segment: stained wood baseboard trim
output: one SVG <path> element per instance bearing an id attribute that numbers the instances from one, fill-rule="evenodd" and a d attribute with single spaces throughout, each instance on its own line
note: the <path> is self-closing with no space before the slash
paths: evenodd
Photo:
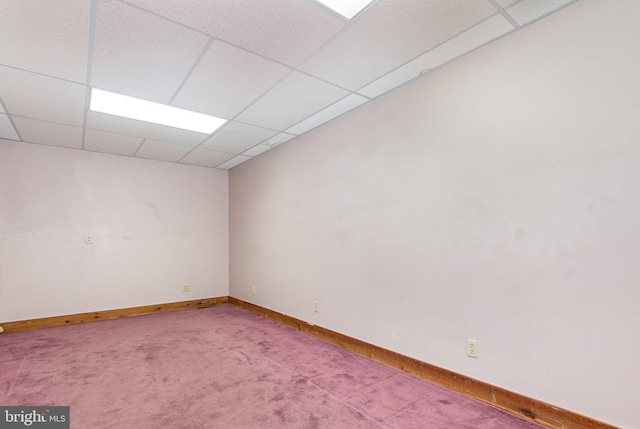
<path id="1" fill-rule="evenodd" d="M 0 323 L 6 333 L 65 325 L 75 324 L 103 320 L 171 311 L 210 306 L 216 304 L 228 303 L 228 296 L 223 297 L 209 298 L 186 301 L 167 303 L 126 308 L 59 316 L 17 321 L 5 322 Z"/>
<path id="2" fill-rule="evenodd" d="M 6 333 L 80 323 L 194 308 L 206 307 L 217 304 L 230 303 L 264 317 L 377 361 L 409 373 L 439 385 L 553 429 L 620 429 L 611 425 L 489 384 L 397 353 L 269 309 L 232 297 L 219 297 L 126 308 L 43 318 L 0 323 Z"/>
<path id="3" fill-rule="evenodd" d="M 306 333 L 333 344 L 388 365 L 467 396 L 481 401 L 547 427 L 555 429 L 620 429 L 614 426 L 593 419 L 489 384 L 400 354 L 295 318 L 230 296 L 228 302 L 256 314 Z"/>

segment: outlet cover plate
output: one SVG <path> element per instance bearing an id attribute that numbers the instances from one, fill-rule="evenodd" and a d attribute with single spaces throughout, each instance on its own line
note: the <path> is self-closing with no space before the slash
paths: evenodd
<path id="1" fill-rule="evenodd" d="M 468 339 L 467 338 L 466 343 L 467 356 L 474 358 L 478 358 L 478 344 L 477 340 L 472 340 Z"/>

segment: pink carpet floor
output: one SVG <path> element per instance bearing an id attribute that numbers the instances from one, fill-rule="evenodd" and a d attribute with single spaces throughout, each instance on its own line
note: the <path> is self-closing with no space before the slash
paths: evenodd
<path id="1" fill-rule="evenodd" d="M 25 405 L 71 406 L 71 428 L 82 429 L 105 428 L 132 429 L 157 428 L 187 429 L 218 428 L 329 428 L 385 428 L 536 429 L 540 426 L 345 350 L 225 303 L 214 307 L 158 314 L 0 335 L 0 406 Z"/>

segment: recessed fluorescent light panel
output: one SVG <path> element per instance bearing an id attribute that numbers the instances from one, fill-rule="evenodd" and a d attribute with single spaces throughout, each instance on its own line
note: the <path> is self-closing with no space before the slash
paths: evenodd
<path id="1" fill-rule="evenodd" d="M 369 5 L 376 0 L 317 0 L 326 6 L 331 9 L 340 14 L 348 19 L 352 18 Z"/>
<path id="2" fill-rule="evenodd" d="M 136 98 L 95 88 L 91 88 L 90 110 L 97 112 L 164 125 L 177 128 L 208 134 L 212 133 L 224 124 L 227 120 L 175 107 Z"/>

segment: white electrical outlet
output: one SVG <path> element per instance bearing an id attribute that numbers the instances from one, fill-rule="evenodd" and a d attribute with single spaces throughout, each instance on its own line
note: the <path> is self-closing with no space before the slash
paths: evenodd
<path id="1" fill-rule="evenodd" d="M 466 342 L 467 356 L 474 358 L 478 358 L 478 344 L 477 340 L 473 340 L 467 339 Z"/>
<path id="2" fill-rule="evenodd" d="M 85 242 L 87 244 L 93 244 L 93 236 L 91 235 L 86 235 Z"/>
<path id="3" fill-rule="evenodd" d="M 317 313 L 319 313 L 319 303 L 320 305 L 319 301 L 314 301 L 314 311 Z"/>
<path id="4" fill-rule="evenodd" d="M 182 291 L 185 292 L 190 292 L 190 284 L 185 283 L 185 284 L 182 285 Z"/>
<path id="5" fill-rule="evenodd" d="M 254 285 L 252 288 L 252 294 L 255 295 L 256 295 L 256 288 Z"/>

